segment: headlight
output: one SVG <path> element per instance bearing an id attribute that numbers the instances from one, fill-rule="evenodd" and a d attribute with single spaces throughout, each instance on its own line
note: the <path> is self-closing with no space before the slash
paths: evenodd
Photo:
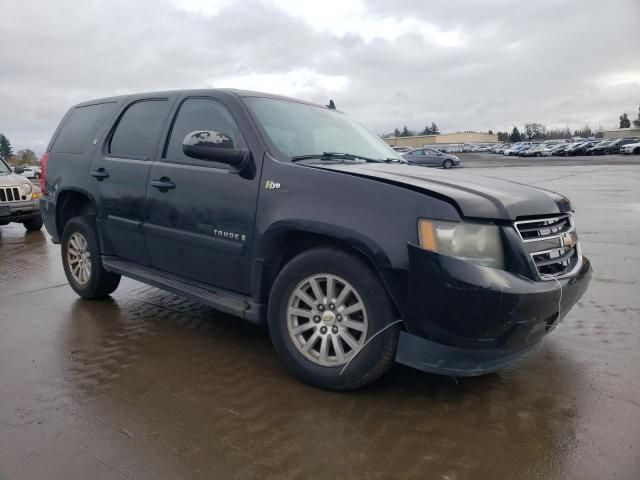
<path id="1" fill-rule="evenodd" d="M 32 183 L 22 183 L 19 188 L 21 193 L 24 195 L 28 195 L 32 192 L 33 188 L 31 184 Z"/>
<path id="2" fill-rule="evenodd" d="M 495 226 L 463 222 L 434 221 L 421 219 L 418 224 L 420 245 L 424 249 L 455 257 L 482 265 L 500 269 L 504 269 L 504 253 L 499 228 Z"/>

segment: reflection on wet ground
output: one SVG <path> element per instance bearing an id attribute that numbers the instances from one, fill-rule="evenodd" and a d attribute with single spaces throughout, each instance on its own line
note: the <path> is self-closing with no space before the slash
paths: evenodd
<path id="1" fill-rule="evenodd" d="M 592 288 L 553 335 L 519 364 L 491 376 L 467 379 L 433 376 L 398 366 L 376 384 L 354 393 L 333 393 L 306 386 L 287 375 L 271 347 L 267 331 L 165 292 L 125 279 L 111 299 L 97 302 L 82 301 L 66 286 L 57 248 L 44 234 L 26 234 L 20 225 L 0 227 L 0 479 L 67 478 L 219 478 L 223 479 L 268 478 L 638 478 L 640 433 L 640 299 L 637 294 L 640 269 L 639 168 L 634 166 L 485 169 L 484 174 L 509 177 L 568 193 L 577 205 L 581 239 L 596 268 Z"/>

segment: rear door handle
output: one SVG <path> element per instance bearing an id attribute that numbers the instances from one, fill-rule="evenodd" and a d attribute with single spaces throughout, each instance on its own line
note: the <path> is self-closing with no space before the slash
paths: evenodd
<path id="1" fill-rule="evenodd" d="M 161 192 L 165 192 L 176 187 L 175 183 L 171 182 L 169 178 L 167 177 L 163 177 L 158 180 L 152 180 L 151 182 L 151 186 L 158 188 Z"/>
<path id="2" fill-rule="evenodd" d="M 90 175 L 100 181 L 104 180 L 104 179 L 109 177 L 109 173 L 104 170 L 106 169 L 102 168 L 100 168 L 96 171 L 94 171 L 90 172 Z"/>

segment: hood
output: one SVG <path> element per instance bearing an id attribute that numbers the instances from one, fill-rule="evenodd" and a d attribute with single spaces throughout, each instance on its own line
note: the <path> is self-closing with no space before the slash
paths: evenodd
<path id="1" fill-rule="evenodd" d="M 339 164 L 313 165 L 320 168 L 368 178 L 402 186 L 423 192 L 428 195 L 445 199 L 456 206 L 463 216 L 501 220 L 515 220 L 521 217 L 540 215 L 551 215 L 571 211 L 570 201 L 558 193 L 492 177 L 460 170 L 436 170 L 414 165 L 383 163 L 364 163 L 362 164 Z"/>
<path id="2" fill-rule="evenodd" d="M 9 173 L 5 174 L 0 174 L 0 186 L 15 186 L 25 182 L 27 183 L 31 182 L 27 178 L 17 174 L 13 173 Z"/>

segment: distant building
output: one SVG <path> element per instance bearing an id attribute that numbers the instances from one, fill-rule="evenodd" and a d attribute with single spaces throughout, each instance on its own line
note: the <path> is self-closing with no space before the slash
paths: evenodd
<path id="1" fill-rule="evenodd" d="M 621 128 L 601 130 L 596 133 L 601 133 L 604 138 L 616 139 L 619 138 L 629 138 L 640 137 L 640 128 L 636 127 L 629 128 Z"/>
<path id="2" fill-rule="evenodd" d="M 387 137 L 383 139 L 387 143 L 392 146 L 417 147 L 433 144 L 448 144 L 483 143 L 498 143 L 498 138 L 496 134 L 482 133 L 447 133 L 449 134 L 427 135 L 418 135 L 406 137 Z"/>

